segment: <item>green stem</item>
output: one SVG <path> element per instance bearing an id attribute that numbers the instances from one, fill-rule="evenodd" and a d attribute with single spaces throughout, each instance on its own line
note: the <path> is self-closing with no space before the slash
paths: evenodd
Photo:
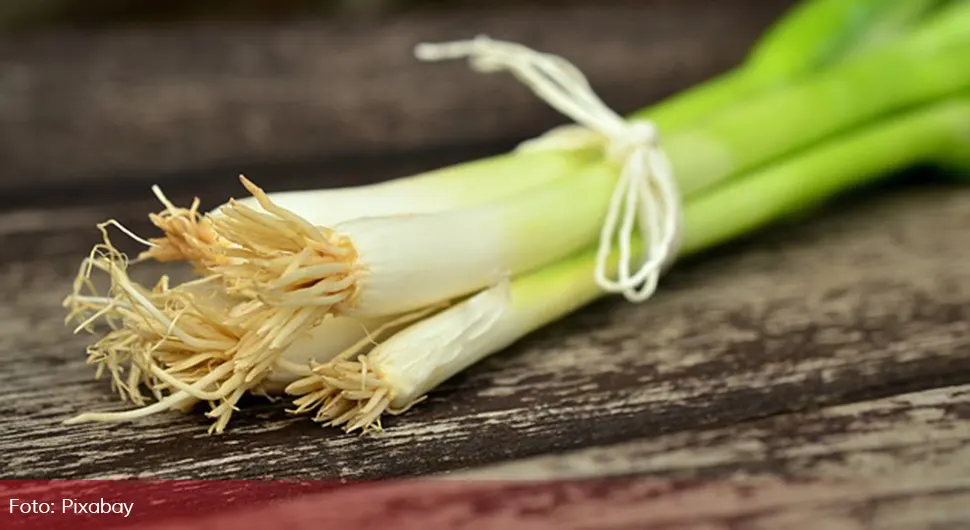
<path id="1" fill-rule="evenodd" d="M 867 122 L 916 106 L 960 93 L 970 87 L 970 34 L 958 43 L 932 50 L 923 47 L 913 49 L 903 42 L 835 67 L 777 93 L 771 93 L 749 102 L 740 103 L 690 130 L 668 136 L 664 145 L 675 167 L 683 195 L 689 199 L 733 176 L 746 173 L 847 130 L 859 127 Z"/>
<path id="2" fill-rule="evenodd" d="M 970 100 L 959 99 L 945 102 L 881 122 L 862 131 L 829 141 L 805 154 L 740 179 L 691 201 L 685 209 L 685 232 L 681 253 L 687 255 L 718 245 L 762 227 L 775 220 L 801 211 L 845 190 L 868 183 L 876 178 L 919 163 L 935 162 L 953 154 L 970 150 Z"/>
<path id="3" fill-rule="evenodd" d="M 816 0 L 796 4 L 789 14 L 770 28 L 749 55 L 744 65 L 750 77 L 764 83 L 772 83 L 779 79 L 798 78 L 894 40 L 905 33 L 947 0 Z"/>
<path id="4" fill-rule="evenodd" d="M 640 111 L 632 116 L 651 119 L 668 134 L 681 130 L 748 97 L 777 88 L 861 53 L 892 41 L 907 33 L 945 0 L 806 0 L 796 5 L 758 40 L 743 65 Z"/>
<path id="5" fill-rule="evenodd" d="M 726 109 L 754 93 L 759 89 L 744 69 L 736 68 L 661 101 L 654 105 L 637 111 L 630 117 L 634 119 L 648 119 L 655 123 L 659 129 L 669 133 L 686 129 L 710 115 Z"/>
<path id="6" fill-rule="evenodd" d="M 931 14 L 912 34 L 909 38 L 912 47 L 931 49 L 944 46 L 949 42 L 956 42 L 967 35 L 970 30 L 970 0 L 952 0 L 949 4 Z"/>

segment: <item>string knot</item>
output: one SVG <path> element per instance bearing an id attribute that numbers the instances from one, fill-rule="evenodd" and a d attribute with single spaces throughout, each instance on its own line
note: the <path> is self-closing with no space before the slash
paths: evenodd
<path id="1" fill-rule="evenodd" d="M 620 165 L 621 170 L 600 235 L 595 275 L 596 282 L 604 291 L 622 293 L 629 301 L 638 302 L 648 299 L 655 290 L 663 267 L 674 254 L 680 227 L 680 200 L 670 163 L 660 146 L 659 133 L 652 122 L 641 120 L 628 122 L 610 109 L 595 95 L 587 80 L 576 67 L 561 57 L 532 50 L 519 44 L 494 40 L 479 35 L 476 39 L 435 44 L 419 44 L 414 50 L 417 58 L 427 61 L 467 58 L 476 71 L 487 73 L 507 70 L 532 89 L 535 94 L 557 110 L 574 120 L 577 125 L 560 127 L 520 145 L 519 150 L 546 149 L 577 149 L 600 146 L 609 160 Z M 619 256 L 616 279 L 606 275 L 614 240 L 617 244 Z M 634 252 L 632 241 L 636 231 L 644 241 L 640 253 Z"/>
<path id="2" fill-rule="evenodd" d="M 630 122 L 624 130 L 622 135 L 611 139 L 606 146 L 606 155 L 609 160 L 622 164 L 630 157 L 635 155 L 637 150 L 646 150 L 659 148 L 659 136 L 657 128 L 652 122 L 640 120 Z"/>

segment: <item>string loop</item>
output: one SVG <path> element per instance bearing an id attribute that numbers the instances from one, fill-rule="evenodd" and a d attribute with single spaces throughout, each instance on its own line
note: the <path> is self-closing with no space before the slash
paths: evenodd
<path id="1" fill-rule="evenodd" d="M 437 43 L 421 43 L 415 49 L 415 55 L 422 61 L 440 61 L 466 58 L 475 70 L 484 73 L 508 71 L 551 106 L 574 121 L 576 125 L 558 127 L 537 138 L 521 143 L 518 150 L 603 148 L 607 158 L 621 166 L 621 170 L 600 235 L 595 272 L 596 283 L 606 292 L 621 293 L 632 303 L 648 299 L 656 289 L 663 267 L 676 251 L 681 212 L 680 198 L 670 163 L 661 147 L 658 130 L 652 122 L 641 120 L 628 122 L 608 107 L 594 93 L 588 81 L 576 67 L 561 57 L 536 51 L 516 43 L 493 40 L 484 35 L 471 40 Z M 610 278 L 607 271 L 614 240 L 619 254 L 616 278 Z M 642 256 L 637 265 L 633 245 L 633 236 L 638 231 L 643 242 Z"/>

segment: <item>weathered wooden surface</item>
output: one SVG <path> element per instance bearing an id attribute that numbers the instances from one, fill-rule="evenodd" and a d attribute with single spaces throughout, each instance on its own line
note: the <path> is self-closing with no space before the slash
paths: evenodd
<path id="1" fill-rule="evenodd" d="M 615 445 L 604 446 L 493 465 L 469 471 L 450 473 L 448 478 L 466 480 L 515 480 L 584 479 L 629 475 L 640 475 L 684 481 L 711 481 L 744 477 L 771 476 L 786 482 L 818 480 L 862 482 L 890 476 L 903 483 L 914 477 L 950 480 L 959 478 L 964 480 L 954 484 L 970 496 L 970 384 L 961 384 L 762 419 L 731 426 L 701 431 L 687 431 Z"/>
<path id="2" fill-rule="evenodd" d="M 491 9 L 462 12 L 417 14 L 371 23 L 333 22 L 221 26 L 213 24 L 189 27 L 7 36 L 0 39 L 0 195 L 66 185 L 74 188 L 109 177 L 156 178 L 162 173 L 185 180 L 184 170 L 232 174 L 244 170 L 261 175 L 285 162 L 293 172 L 310 171 L 300 160 L 319 162 L 335 155 L 359 161 L 379 150 L 405 152 L 442 146 L 509 145 L 565 121 L 508 75 L 485 76 L 471 72 L 465 63 L 424 65 L 411 56 L 417 42 L 469 38 L 483 32 L 567 56 L 584 70 L 604 100 L 621 112 L 638 108 L 737 63 L 752 41 L 791 0 L 747 0 L 732 2 L 662 0 L 615 8 L 595 6 L 541 10 Z"/>
<path id="3" fill-rule="evenodd" d="M 604 447 L 452 475 L 458 482 L 425 481 L 352 488 L 192 522 L 192 528 L 226 529 L 252 521 L 282 521 L 285 527 L 297 530 L 333 526 L 352 528 L 381 528 L 393 519 L 395 528 L 543 529 L 588 528 L 790 530 L 922 529 L 965 528 L 970 524 L 970 385 L 962 385 L 752 422 L 737 427 L 674 434 L 614 447 Z M 170 523 L 157 528 L 184 528 Z"/>
<path id="4" fill-rule="evenodd" d="M 3 264 L 0 270 L 0 348 L 7 359 L 0 380 L 0 416 L 11 419 L 0 433 L 3 477 L 79 477 L 250 478 L 260 477 L 369 478 L 435 473 L 530 456 L 741 422 L 796 410 L 967 381 L 970 374 L 970 247 L 963 244 L 970 215 L 970 189 L 913 187 L 839 208 L 804 226 L 782 228 L 723 254 L 681 266 L 651 303 L 633 307 L 619 301 L 601 302 L 539 333 L 454 379 L 405 416 L 388 420 L 383 436 L 358 438 L 286 416 L 282 406 L 255 401 L 238 415 L 230 432 L 217 438 L 206 435 L 207 419 L 168 413 L 136 424 L 62 426 L 59 421 L 80 410 L 117 408 L 107 383 L 93 382 L 83 359 L 84 337 L 72 337 L 62 326 L 59 305 L 81 256 L 95 239 L 91 224 L 110 212 L 127 221 L 151 207 L 134 201 L 123 205 L 7 213 L 1 215 Z"/>
<path id="5" fill-rule="evenodd" d="M 83 495 L 87 498 L 166 499 L 132 512 L 146 520 L 165 514 L 178 520 L 156 528 L 215 529 L 264 524 L 296 530 L 335 526 L 346 528 L 378 528 L 394 519 L 396 528 L 531 528 L 758 529 L 882 529 L 965 528 L 970 520 L 970 385 L 964 384 L 764 419 L 716 429 L 680 432 L 632 442 L 512 462 L 448 475 L 449 481 L 428 480 L 354 485 L 337 490 L 328 485 L 285 485 L 178 483 L 162 494 L 159 484 L 121 490 L 115 483 L 57 484 L 41 498 L 52 499 Z M 96 517 L 82 522 L 74 518 L 55 528 L 95 527 Z M 24 498 L 26 492 L 0 484 L 0 495 Z M 28 528 L 26 518 L 12 519 L 10 529 Z M 302 498 L 286 499 L 302 491 Z"/>
<path id="6" fill-rule="evenodd" d="M 387 527 L 389 520 L 399 529 L 454 528 L 477 530 L 601 529 L 680 530 L 858 530 L 873 529 L 898 530 L 963 530 L 970 519 L 970 483 L 951 469 L 942 466 L 929 475 L 913 476 L 909 482 L 875 481 L 786 483 L 768 476 L 711 482 L 671 481 L 652 478 L 632 478 L 560 483 L 517 483 L 497 482 L 446 484 L 438 482 L 394 483 L 363 490 L 351 488 L 253 509 L 138 527 L 153 530 L 228 530 L 258 522 L 294 530 L 311 530 L 324 525 L 376 530 Z"/>

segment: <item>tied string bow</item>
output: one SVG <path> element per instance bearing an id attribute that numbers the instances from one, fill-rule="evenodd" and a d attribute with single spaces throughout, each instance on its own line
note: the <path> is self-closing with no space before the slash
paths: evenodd
<path id="1" fill-rule="evenodd" d="M 540 137 L 521 143 L 518 150 L 603 148 L 608 159 L 620 165 L 621 170 L 600 235 L 595 272 L 597 285 L 606 292 L 623 294 L 630 302 L 645 301 L 655 292 L 663 267 L 676 251 L 680 217 L 680 200 L 671 165 L 660 146 L 658 131 L 649 121 L 627 121 L 607 107 L 594 93 L 588 81 L 576 67 L 561 57 L 536 51 L 521 45 L 480 36 L 472 40 L 417 45 L 414 54 L 422 61 L 438 61 L 467 58 L 475 70 L 484 73 L 508 71 L 556 110 L 574 120 L 577 124 L 555 128 Z M 607 271 L 614 240 L 618 245 L 617 277 L 610 278 Z M 637 267 L 632 237 L 638 230 L 643 241 L 642 256 Z"/>

